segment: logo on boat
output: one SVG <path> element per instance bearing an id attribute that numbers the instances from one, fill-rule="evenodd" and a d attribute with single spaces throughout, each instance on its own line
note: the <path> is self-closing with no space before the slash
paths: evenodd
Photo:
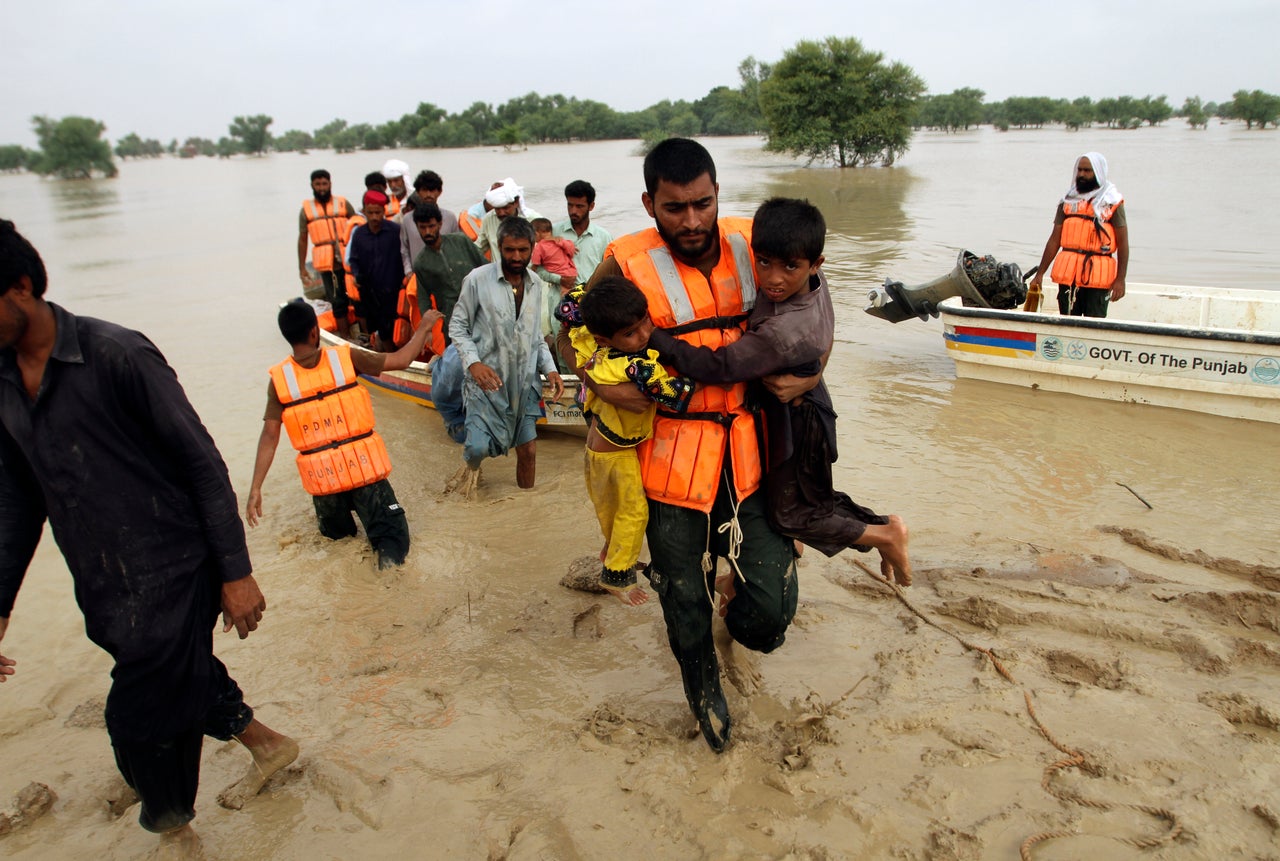
<path id="1" fill-rule="evenodd" d="M 1040 353 L 1042 357 L 1050 361 L 1056 361 L 1063 357 L 1063 345 L 1059 338 L 1052 336 L 1048 336 L 1043 338 L 1040 344 Z"/>
<path id="2" fill-rule="evenodd" d="M 1087 350 L 1084 342 L 1078 340 L 1069 342 L 1067 346 L 1067 357 L 1075 361 L 1080 361 L 1085 359 Z"/>
<path id="3" fill-rule="evenodd" d="M 1255 381 L 1267 384 L 1275 384 L 1280 381 L 1280 361 L 1267 357 L 1259 359 L 1255 364 L 1252 370 L 1252 376 Z"/>

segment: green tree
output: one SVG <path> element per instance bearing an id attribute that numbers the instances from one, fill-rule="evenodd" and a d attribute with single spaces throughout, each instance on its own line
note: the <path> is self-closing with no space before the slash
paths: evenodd
<path id="1" fill-rule="evenodd" d="M 274 138 L 272 142 L 272 148 L 279 152 L 304 152 L 314 147 L 315 143 L 313 136 L 304 130 L 291 129 Z"/>
<path id="2" fill-rule="evenodd" d="M 1178 115 L 1185 118 L 1187 123 L 1193 129 L 1198 128 L 1207 128 L 1209 115 L 1198 96 L 1186 97 L 1183 106 L 1178 110 Z"/>
<path id="3" fill-rule="evenodd" d="M 118 171 L 113 161 L 110 144 L 100 138 L 107 128 L 102 122 L 85 117 L 69 116 L 56 121 L 43 116 L 34 116 L 32 120 L 41 151 L 28 167 L 38 173 L 66 178 L 88 178 L 95 169 L 109 177 L 114 177 Z"/>
<path id="4" fill-rule="evenodd" d="M 915 104 L 925 88 L 922 80 L 904 63 L 885 64 L 882 54 L 865 50 L 858 40 L 829 37 L 824 42 L 802 41 L 784 55 L 760 86 L 760 101 L 768 129 L 767 149 L 819 160 L 829 160 L 842 167 L 879 162 L 888 166 L 908 149 Z"/>
<path id="5" fill-rule="evenodd" d="M 262 154 L 267 150 L 271 142 L 271 137 L 268 130 L 273 121 L 271 117 L 262 114 L 251 116 L 236 116 L 229 127 L 229 134 L 232 138 L 239 139 L 241 151 L 250 154 Z"/>
<path id="6" fill-rule="evenodd" d="M 1153 127 L 1173 116 L 1173 108 L 1168 104 L 1166 95 L 1155 98 L 1149 96 L 1137 101 L 1137 116 Z"/>
<path id="7" fill-rule="evenodd" d="M 980 123 L 983 116 L 983 99 L 985 95 L 983 91 L 971 88 L 954 90 L 952 94 L 924 96 L 919 103 L 914 125 L 943 130 L 949 132 L 967 129 Z"/>
<path id="8" fill-rule="evenodd" d="M 22 170 L 35 158 L 36 154 L 19 145 L 0 145 L 0 172 L 14 172 Z"/>
<path id="9" fill-rule="evenodd" d="M 336 137 L 342 133 L 347 127 L 347 122 L 341 118 L 333 120 L 327 124 L 315 130 L 313 134 L 316 148 L 337 148 L 334 141 Z"/>
<path id="10" fill-rule="evenodd" d="M 1235 92 L 1231 101 L 1223 104 L 1220 108 L 1221 114 L 1226 117 L 1244 120 L 1248 129 L 1252 129 L 1256 122 L 1261 130 L 1269 123 L 1273 125 L 1280 123 L 1280 96 L 1256 89 L 1252 91 L 1239 90 Z"/>
<path id="11" fill-rule="evenodd" d="M 157 157 L 164 153 L 164 146 L 156 139 L 143 140 L 135 133 L 131 133 L 118 141 L 114 151 L 119 158 Z"/>
<path id="12" fill-rule="evenodd" d="M 178 149 L 179 158 L 193 158 L 198 155 L 209 157 L 218 155 L 217 144 L 209 139 L 198 137 L 189 137 Z"/>
<path id="13" fill-rule="evenodd" d="M 755 132 L 765 128 L 765 120 L 760 101 L 760 84 L 769 77 L 772 71 L 772 65 L 758 61 L 750 55 L 737 66 L 741 84 L 739 90 L 742 95 L 743 114 L 741 122 L 745 125 L 750 125 Z"/>

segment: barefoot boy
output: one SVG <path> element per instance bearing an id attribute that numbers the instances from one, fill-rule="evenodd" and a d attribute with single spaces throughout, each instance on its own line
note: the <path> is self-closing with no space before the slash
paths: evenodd
<path id="1" fill-rule="evenodd" d="M 753 220 L 751 245 L 756 265 L 758 292 L 744 337 L 715 351 L 683 342 L 662 330 L 654 330 L 649 343 L 663 360 L 702 383 L 718 384 L 757 379 L 780 371 L 803 376 L 822 374 L 823 357 L 830 351 L 834 334 L 834 311 L 820 266 L 824 262 L 825 222 L 817 208 L 802 200 L 774 198 L 761 205 Z M 824 382 L 789 405 L 769 396 L 762 399 L 767 423 L 767 486 L 770 518 L 777 530 L 831 556 L 850 546 L 865 552 L 874 546 L 880 553 L 883 576 L 905 586 L 911 582 L 907 527 L 897 515 L 884 517 L 862 507 L 832 487 L 831 463 L 836 460 L 835 416 Z"/>
<path id="2" fill-rule="evenodd" d="M 603 278 L 587 295 L 576 289 L 562 304 L 556 316 L 571 326 L 570 335 L 578 355 L 578 364 L 594 383 L 607 385 L 631 381 L 653 401 L 647 410 L 637 414 L 613 406 L 589 393 L 584 410 L 592 419 L 586 446 L 585 473 L 588 490 L 607 543 L 602 551 L 601 585 L 629 606 L 645 603 L 648 594 L 637 586 L 635 571 L 648 521 L 648 506 L 635 447 L 651 435 L 657 404 L 673 412 L 685 412 L 694 388 L 692 380 L 668 375 L 647 345 L 653 328 L 644 294 L 632 283 L 619 275 Z"/>

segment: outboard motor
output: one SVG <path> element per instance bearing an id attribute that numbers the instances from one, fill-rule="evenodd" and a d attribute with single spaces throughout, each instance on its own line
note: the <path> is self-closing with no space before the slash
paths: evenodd
<path id="1" fill-rule="evenodd" d="M 866 312 L 893 323 L 916 317 L 922 320 L 938 316 L 937 305 L 945 299 L 960 295 L 964 305 L 1008 310 L 1022 305 L 1027 295 L 1025 280 L 1034 274 L 1034 268 L 1024 276 L 1017 264 L 997 262 L 991 255 L 979 256 L 966 250 L 960 252 L 955 268 L 948 274 L 921 285 L 909 287 L 887 278 L 883 286 L 870 291 Z"/>

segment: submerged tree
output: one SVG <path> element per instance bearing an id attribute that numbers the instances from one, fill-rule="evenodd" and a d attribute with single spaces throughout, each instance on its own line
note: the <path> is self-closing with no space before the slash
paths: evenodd
<path id="1" fill-rule="evenodd" d="M 264 115 L 236 116 L 229 127 L 229 136 L 239 140 L 241 151 L 251 154 L 260 154 L 266 151 L 271 142 L 271 137 L 268 129 L 274 118 Z"/>
<path id="2" fill-rule="evenodd" d="M 69 116 L 56 121 L 43 116 L 34 116 L 32 120 L 41 150 L 28 165 L 31 170 L 46 175 L 53 175 L 63 178 L 88 178 L 96 169 L 108 177 L 114 177 L 118 171 L 113 161 L 110 143 L 100 138 L 107 128 L 102 122 L 85 117 Z"/>
<path id="3" fill-rule="evenodd" d="M 879 163 L 890 165 L 908 149 L 915 106 L 925 84 L 905 63 L 885 64 L 882 53 L 867 51 L 857 39 L 830 37 L 822 42 L 802 41 L 787 52 L 760 84 L 760 103 L 768 128 L 767 149 L 818 160 L 829 160 L 842 167 Z"/>

